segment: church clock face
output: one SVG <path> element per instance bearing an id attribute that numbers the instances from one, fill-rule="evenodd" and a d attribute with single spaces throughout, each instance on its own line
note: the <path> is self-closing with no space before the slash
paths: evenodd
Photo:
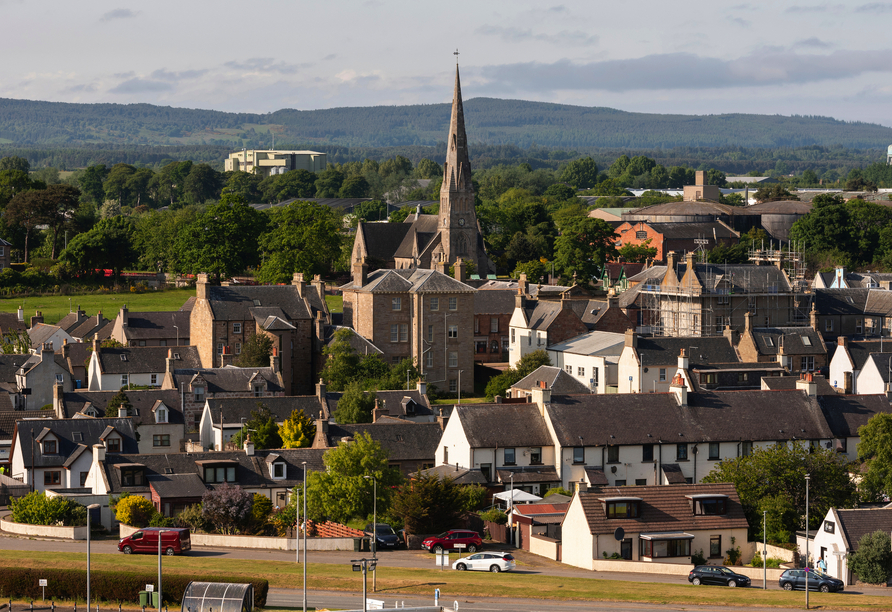
<path id="1" fill-rule="evenodd" d="M 464 226 L 465 224 L 465 219 L 461 218 L 458 222 L 460 226 Z"/>

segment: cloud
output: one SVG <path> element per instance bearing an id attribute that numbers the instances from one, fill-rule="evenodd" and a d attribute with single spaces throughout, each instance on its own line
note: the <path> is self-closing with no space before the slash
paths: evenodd
<path id="1" fill-rule="evenodd" d="M 737 17 L 728 17 L 729 21 L 734 24 L 748 29 L 752 25 L 750 21 Z"/>
<path id="2" fill-rule="evenodd" d="M 825 48 L 830 48 L 834 46 L 834 44 L 829 42 L 824 41 L 815 37 L 812 37 L 807 39 L 798 41 L 795 46 L 804 47 Z"/>
<path id="3" fill-rule="evenodd" d="M 338 58 L 337 54 L 332 53 L 322 58 L 322 61 L 329 61 L 334 60 Z"/>
<path id="4" fill-rule="evenodd" d="M 584 45 L 595 45 L 598 41 L 598 36 L 577 30 L 573 31 L 564 30 L 555 34 L 535 34 L 530 29 L 522 30 L 518 28 L 488 25 L 482 25 L 475 30 L 475 34 L 486 36 L 496 36 L 509 43 L 517 43 L 533 41 L 539 41 L 554 44 L 561 44 L 577 46 Z"/>
<path id="5" fill-rule="evenodd" d="M 550 64 L 534 62 L 482 67 L 479 72 L 486 82 L 480 88 L 490 94 L 523 91 L 539 91 L 580 90 L 621 92 L 635 90 L 704 90 L 748 86 L 785 86 L 848 78 L 871 72 L 892 73 L 892 65 L 888 61 L 890 50 L 860 51 L 839 51 L 824 55 L 798 53 L 773 47 L 732 60 L 704 57 L 689 53 L 660 54 L 631 59 L 576 63 L 564 59 Z"/>
<path id="6" fill-rule="evenodd" d="M 171 91 L 175 88 L 168 82 L 138 78 L 134 78 L 123 82 L 109 90 L 109 93 L 120 94 L 130 94 L 153 93 Z"/>
<path id="7" fill-rule="evenodd" d="M 203 76 L 209 72 L 207 69 L 199 70 L 190 70 L 179 72 L 170 72 L 164 69 L 159 69 L 152 72 L 150 76 L 154 79 L 164 81 L 177 82 L 183 80 L 191 80 Z"/>
<path id="8" fill-rule="evenodd" d="M 846 8 L 842 5 L 832 5 L 827 3 L 819 5 L 794 5 L 786 9 L 785 12 L 790 13 L 820 13 L 840 11 Z"/>
<path id="9" fill-rule="evenodd" d="M 892 3 L 885 2 L 887 3 L 871 3 L 865 4 L 855 7 L 854 11 L 857 13 L 868 13 L 879 14 L 892 12 Z"/>
<path id="10" fill-rule="evenodd" d="M 281 74 L 294 74 L 302 67 L 307 67 L 311 64 L 304 64 L 300 65 L 281 62 L 277 62 L 274 58 L 249 58 L 242 62 L 232 61 L 224 63 L 225 67 L 239 71 L 256 73 L 259 72 L 273 72 Z"/>
<path id="11" fill-rule="evenodd" d="M 753 10 L 757 7 L 751 4 L 739 4 L 731 7 L 730 6 L 730 10 Z"/>
<path id="12" fill-rule="evenodd" d="M 569 11 L 566 6 L 562 5 L 554 5 L 556 6 L 549 7 L 546 11 L 553 13 L 568 13 Z"/>
<path id="13" fill-rule="evenodd" d="M 99 20 L 101 22 L 106 22 L 119 19 L 124 19 L 135 18 L 140 12 L 124 8 L 110 10 L 101 16 Z"/>
<path id="14" fill-rule="evenodd" d="M 93 93 L 97 92 L 99 88 L 96 84 L 92 83 L 84 84 L 71 86 L 63 89 L 62 91 L 66 93 Z"/>

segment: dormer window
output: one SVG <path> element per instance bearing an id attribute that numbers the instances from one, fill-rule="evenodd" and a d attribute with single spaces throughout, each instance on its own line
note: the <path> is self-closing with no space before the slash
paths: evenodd
<path id="1" fill-rule="evenodd" d="M 728 500 L 727 496 L 721 495 L 716 495 L 703 494 L 687 496 L 691 504 L 693 514 L 697 516 L 710 516 L 725 515 L 727 511 Z"/>
<path id="2" fill-rule="evenodd" d="M 236 482 L 236 469 L 234 465 L 215 465 L 213 466 L 206 466 L 204 469 L 204 481 L 207 483 L 213 483 Z"/>
<path id="3" fill-rule="evenodd" d="M 133 464 L 119 466 L 121 482 L 121 485 L 126 487 L 133 486 L 145 486 L 145 468 L 143 465 Z"/>
<path id="4" fill-rule="evenodd" d="M 205 393 L 206 389 L 202 386 L 193 387 L 194 401 L 197 403 L 203 403 L 205 399 Z"/>
<path id="5" fill-rule="evenodd" d="M 608 519 L 619 519 L 638 518 L 641 513 L 641 506 L 642 500 L 639 498 L 615 497 L 617 498 L 606 498 L 601 500 L 604 504 L 605 514 Z"/>
<path id="6" fill-rule="evenodd" d="M 116 437 L 114 438 L 110 438 L 106 440 L 107 452 L 112 453 L 121 453 L 121 439 Z"/>
<path id="7" fill-rule="evenodd" d="M 264 391 L 264 385 L 262 384 L 254 384 L 253 387 L 253 391 L 254 397 L 261 397 Z"/>
<path id="8" fill-rule="evenodd" d="M 42 452 L 44 455 L 57 454 L 57 440 L 44 440 L 42 444 Z"/>
<path id="9" fill-rule="evenodd" d="M 287 467 L 284 461 L 274 461 L 269 464 L 270 473 L 270 477 L 275 480 L 281 480 L 286 479 Z"/>
<path id="10" fill-rule="evenodd" d="M 166 407 L 162 407 L 156 410 L 156 423 L 162 424 L 168 422 L 168 411 Z"/>

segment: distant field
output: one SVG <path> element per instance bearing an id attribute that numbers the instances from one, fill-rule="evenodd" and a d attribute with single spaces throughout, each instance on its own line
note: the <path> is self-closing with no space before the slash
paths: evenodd
<path id="1" fill-rule="evenodd" d="M 43 313 L 45 323 L 54 324 L 70 312 L 80 307 L 89 317 L 101 312 L 108 320 L 113 320 L 125 304 L 132 311 L 176 311 L 191 297 L 195 295 L 195 289 L 173 289 L 169 290 L 136 294 L 121 293 L 115 294 L 95 294 L 71 296 L 59 296 L 0 299 L 0 312 L 16 312 L 19 306 L 23 305 L 27 321 L 39 310 Z"/>

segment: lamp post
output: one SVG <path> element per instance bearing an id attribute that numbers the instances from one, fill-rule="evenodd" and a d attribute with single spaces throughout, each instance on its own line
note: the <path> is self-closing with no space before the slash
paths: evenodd
<path id="1" fill-rule="evenodd" d="M 809 610 L 809 569 L 808 565 L 809 551 L 809 490 L 810 474 L 805 474 L 806 488 L 806 543 L 805 566 L 805 608 Z"/>
<path id="2" fill-rule="evenodd" d="M 513 470 L 510 475 L 510 486 L 509 513 L 509 517 L 511 533 L 509 534 L 513 542 L 514 539 L 513 534 L 514 527 L 513 520 L 513 507 L 514 503 L 513 484 Z"/>
<path id="3" fill-rule="evenodd" d="M 463 372 L 463 370 L 459 370 L 458 373 L 458 385 L 457 389 L 458 395 L 457 404 L 460 405 L 461 399 L 461 376 Z"/>
<path id="4" fill-rule="evenodd" d="M 763 511 L 763 590 L 767 590 L 767 511 Z"/>
<path id="5" fill-rule="evenodd" d="M 92 504 L 87 507 L 87 568 L 86 591 L 86 607 L 88 612 L 90 608 L 91 589 L 90 584 L 90 575 L 91 529 L 91 520 L 90 515 L 92 510 L 99 508 L 101 508 L 100 504 Z"/>
<path id="6" fill-rule="evenodd" d="M 376 489 L 377 481 L 374 475 L 370 476 L 366 475 L 364 478 L 373 480 L 373 525 L 371 543 L 371 550 L 375 564 L 373 567 L 373 592 L 376 592 L 376 563 L 377 559 L 376 555 L 377 543 L 377 527 L 376 508 L 377 496 Z"/>
<path id="7" fill-rule="evenodd" d="M 161 612 L 162 600 L 162 543 L 163 533 L 171 530 L 166 529 L 159 529 L 158 532 L 158 607 L 157 605 L 158 612 Z M 89 612 L 89 607 L 87 611 Z"/>
<path id="8" fill-rule="evenodd" d="M 307 579 L 307 503 L 306 498 L 307 462 L 303 460 L 302 464 L 303 468 L 303 499 L 304 519 L 303 542 L 304 557 L 303 558 L 303 612 L 307 612 L 307 591 L 306 589 Z"/>

